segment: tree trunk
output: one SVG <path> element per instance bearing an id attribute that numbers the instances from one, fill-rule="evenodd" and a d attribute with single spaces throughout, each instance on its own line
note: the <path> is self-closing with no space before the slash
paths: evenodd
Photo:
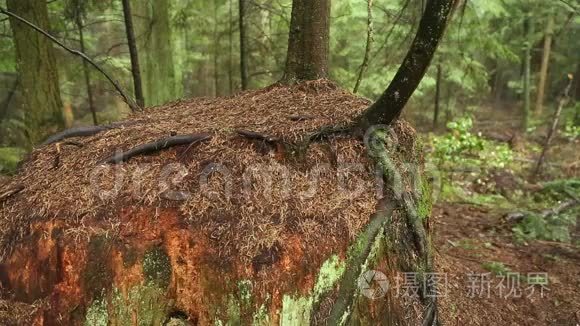
<path id="1" fill-rule="evenodd" d="M 530 15 L 528 15 L 524 21 L 524 33 L 526 41 L 525 48 L 523 64 L 524 63 L 523 89 L 524 103 L 522 125 L 521 127 L 523 132 L 526 132 L 529 124 L 530 104 L 530 95 L 531 91 L 530 87 L 531 83 L 531 55 L 532 43 L 531 39 L 532 35 L 532 25 Z"/>
<path id="2" fill-rule="evenodd" d="M 132 5 L 132 16 L 135 21 L 135 29 L 136 39 L 140 62 L 141 73 L 143 84 L 144 101 L 146 106 L 153 106 L 163 104 L 176 98 L 176 86 L 175 67 L 173 57 L 173 49 L 171 39 L 172 35 L 169 16 L 169 0 L 144 1 L 140 0 L 133 0 Z"/>
<path id="3" fill-rule="evenodd" d="M 330 18 L 330 0 L 321 0 L 317 1 L 305 0 L 293 0 L 286 64 L 284 74 L 282 81 L 286 83 L 292 83 L 307 80 L 312 80 L 328 77 L 329 38 Z"/>
<path id="4" fill-rule="evenodd" d="M 233 28 L 233 0 L 228 0 L 229 11 L 228 29 L 229 27 L 228 35 L 228 84 L 229 90 L 228 94 L 233 94 L 233 88 L 234 90 L 233 81 L 233 33 L 234 35 Z"/>
<path id="5" fill-rule="evenodd" d="M 217 98 L 220 94 L 219 79 L 219 49 L 220 51 L 219 43 L 220 39 L 218 29 L 219 24 L 218 11 L 218 3 L 214 1 L 213 8 L 214 20 L 213 41 L 213 45 L 214 51 L 213 58 L 214 70 L 213 68 L 214 76 L 214 94 Z"/>
<path id="6" fill-rule="evenodd" d="M 51 41 L 11 16 L 10 23 L 13 32 L 17 63 L 23 102 L 24 120 L 27 126 L 28 137 L 31 145 L 37 143 L 50 134 L 55 132 L 60 128 L 64 127 L 63 106 L 60 94 L 58 70 L 55 56 Z M 8 10 L 46 30 L 50 30 L 47 5 L 44 1 L 20 0 L 9 0 L 6 2 Z"/>
<path id="7" fill-rule="evenodd" d="M 98 121 L 97 117 L 96 110 L 94 103 L 90 75 L 90 69 L 87 61 L 82 59 L 83 67 L 83 71 L 88 99 L 89 107 L 92 116 L 94 126 L 98 125 Z M 83 28 L 84 30 L 82 19 L 79 14 L 76 18 L 77 30 L 78 28 L 79 36 L 80 51 L 85 54 L 85 44 Z"/>
<path id="8" fill-rule="evenodd" d="M 535 111 L 537 114 L 541 114 L 543 110 L 543 107 L 545 92 L 547 78 L 551 51 L 552 40 L 554 25 L 554 17 L 550 13 L 546 27 L 542 60 L 539 79 L 538 86 L 537 95 L 535 107 Z"/>
<path id="9" fill-rule="evenodd" d="M 433 123 L 434 130 L 437 126 L 439 113 L 440 111 L 440 97 L 442 78 L 442 71 L 441 64 L 438 64 L 437 67 L 436 89 L 435 98 L 434 110 Z"/>
<path id="10" fill-rule="evenodd" d="M 122 0 L 125 26 L 126 30 L 128 45 L 130 54 L 135 96 L 136 100 L 138 106 L 142 108 L 145 104 L 143 92 L 140 67 L 138 53 L 134 31 L 132 18 L 132 14 L 130 0 Z"/>
<path id="11" fill-rule="evenodd" d="M 247 38 L 246 33 L 247 33 L 245 21 L 246 5 L 246 0 L 239 0 L 239 15 L 240 53 L 240 61 L 241 83 L 241 89 L 245 91 L 248 87 L 248 82 L 247 59 L 247 46 L 246 42 Z"/>
<path id="12" fill-rule="evenodd" d="M 575 87 L 574 96 L 576 101 L 580 102 L 580 61 L 577 65 L 575 77 Z"/>
<path id="13" fill-rule="evenodd" d="M 363 131 L 376 124 L 390 124 L 393 120 L 397 119 L 408 101 L 422 79 L 428 68 L 439 43 L 444 34 L 445 28 L 455 0 L 431 0 L 427 4 L 416 35 L 409 51 L 394 78 L 380 98 L 361 115 L 358 125 L 359 130 Z"/>

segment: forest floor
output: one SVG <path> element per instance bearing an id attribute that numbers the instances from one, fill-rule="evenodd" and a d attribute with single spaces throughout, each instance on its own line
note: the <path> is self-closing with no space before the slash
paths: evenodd
<path id="1" fill-rule="evenodd" d="M 485 169 L 485 157 L 480 157 L 478 175 L 464 178 L 463 166 L 453 166 L 454 172 L 443 172 L 448 189 L 453 189 L 451 196 L 445 195 L 445 185 L 433 210 L 435 259 L 437 274 L 441 274 L 439 304 L 440 319 L 444 325 L 580 325 L 580 225 L 578 220 L 580 209 L 572 210 L 565 225 L 567 235 L 563 241 L 538 232 L 532 238 L 518 237 L 517 230 L 521 225 L 506 217 L 512 212 L 542 212 L 556 207 L 560 203 L 580 196 L 580 168 L 579 138 L 569 139 L 560 133 L 554 140 L 541 174 L 536 180 L 530 176 L 544 141 L 550 116 L 536 123 L 536 129 L 524 136 L 518 131 L 519 117 L 505 110 L 479 110 L 470 137 L 475 135 L 492 140 L 494 144 L 502 143 L 509 144 L 514 158 L 502 168 Z M 445 137 L 458 131 L 448 132 L 440 129 L 435 133 L 431 132 L 431 124 L 429 120 L 414 124 L 428 137 Z M 564 184 L 575 185 L 548 200 L 542 193 L 548 184 Z M 457 165 L 470 161 L 472 154 L 458 152 Z M 429 154 L 436 157 L 436 149 Z M 527 231 L 535 231 L 532 226 Z M 566 122 L 562 119 L 561 126 Z"/>
<path id="2" fill-rule="evenodd" d="M 440 299 L 440 315 L 444 325 L 580 325 L 580 249 L 570 244 L 537 240 L 524 245 L 515 242 L 511 229 L 502 222 L 502 216 L 487 208 L 461 203 L 444 203 L 436 206 L 434 210 L 435 225 L 436 271 L 446 275 L 447 282 Z M 527 273 L 546 273 L 548 280 L 545 291 L 542 295 L 536 285 L 534 294 L 524 278 L 533 275 Z M 507 273 L 519 273 L 519 277 L 508 282 Z M 576 232 L 580 234 L 580 229 L 576 227 Z"/>

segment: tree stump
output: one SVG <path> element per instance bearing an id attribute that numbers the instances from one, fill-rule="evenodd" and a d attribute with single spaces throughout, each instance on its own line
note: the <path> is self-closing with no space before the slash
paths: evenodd
<path id="1" fill-rule="evenodd" d="M 242 93 L 234 97 L 176 102 L 129 117 L 130 123 L 86 137 L 72 138 L 84 146 L 45 145 L 35 150 L 5 187 L 21 184 L 25 188 L 0 202 L 0 278 L 3 302 L 34 307 L 4 323 L 51 325 L 156 325 L 254 324 L 258 325 L 347 324 L 433 324 L 436 319 L 435 300 L 429 298 L 426 278 L 431 269 L 429 220 L 431 192 L 423 170 L 422 154 L 413 129 L 401 120 L 362 139 L 346 133 L 312 137 L 328 126 L 348 126 L 370 103 L 323 80 L 289 86 L 274 85 L 266 89 Z M 105 158 L 169 136 L 208 133 L 212 139 L 192 145 L 169 146 L 113 164 L 101 163 Z M 405 296 L 395 286 L 403 273 L 415 273 L 418 293 Z M 265 137 L 247 137 L 239 130 L 245 130 Z M 60 165 L 52 164 L 58 154 Z M 311 116 L 297 121 L 295 116 Z"/>

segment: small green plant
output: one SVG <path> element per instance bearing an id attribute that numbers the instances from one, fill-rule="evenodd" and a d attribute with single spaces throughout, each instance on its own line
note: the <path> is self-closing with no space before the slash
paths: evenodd
<path id="1" fill-rule="evenodd" d="M 448 133 L 434 138 L 434 153 L 437 161 L 437 165 L 441 167 L 445 164 L 462 165 L 472 165 L 484 168 L 505 168 L 509 163 L 513 161 L 513 152 L 509 146 L 486 140 L 479 135 L 472 132 L 473 124 L 472 118 L 468 115 L 451 122 L 447 123 Z"/>
<path id="2" fill-rule="evenodd" d="M 573 141 L 577 139 L 580 139 L 580 125 L 575 124 L 573 120 L 569 119 L 565 124 L 564 126 L 564 130 L 562 131 L 562 135 L 568 139 L 568 140 Z"/>
<path id="3" fill-rule="evenodd" d="M 576 224 L 577 210 L 576 214 L 572 213 L 564 213 L 548 218 L 538 214 L 532 213 L 527 214 L 521 222 L 512 229 L 516 238 L 519 242 L 523 242 L 536 239 L 563 242 L 570 242 L 571 238 L 570 232 L 570 228 Z"/>
<path id="4" fill-rule="evenodd" d="M 486 270 L 496 275 L 506 275 L 506 274 L 511 272 L 511 270 L 503 263 L 502 262 L 490 261 L 491 262 L 486 262 L 482 264 L 482 267 Z"/>

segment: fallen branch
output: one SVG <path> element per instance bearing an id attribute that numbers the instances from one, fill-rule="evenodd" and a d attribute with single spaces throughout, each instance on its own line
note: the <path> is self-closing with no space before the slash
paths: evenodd
<path id="1" fill-rule="evenodd" d="M 549 219 L 564 212 L 573 208 L 580 205 L 580 200 L 576 199 L 566 201 L 557 206 L 553 208 L 543 210 L 539 215 L 544 219 Z M 523 220 L 529 213 L 523 212 L 513 212 L 515 213 L 510 213 L 505 216 L 505 218 L 508 222 L 512 222 L 517 223 Z"/>
<path id="2" fill-rule="evenodd" d="M 538 160 L 532 176 L 533 179 L 540 173 L 542 165 L 544 162 L 546 154 L 550 147 L 551 142 L 557 128 L 563 107 L 568 103 L 569 99 L 569 93 L 573 83 L 573 75 L 569 74 L 568 77 L 569 80 L 563 94 L 559 100 L 558 106 L 553 118 L 552 124 L 550 130 L 549 130 L 543 147 L 542 152 Z"/>
<path id="3" fill-rule="evenodd" d="M 91 136 L 106 130 L 114 129 L 115 127 L 111 125 L 106 125 L 104 126 L 94 126 L 76 127 L 68 129 L 56 134 L 51 136 L 42 143 L 41 146 L 52 144 L 68 138 L 75 137 L 84 137 Z"/>
<path id="4" fill-rule="evenodd" d="M 251 131 L 241 130 L 237 130 L 236 133 L 241 136 L 251 139 L 259 140 L 264 141 L 270 143 L 276 143 L 280 141 L 281 140 L 277 137 L 270 136 Z"/>
<path id="5" fill-rule="evenodd" d="M 211 135 L 207 133 L 199 133 L 201 134 L 183 135 L 178 135 L 165 138 L 152 142 L 140 145 L 124 152 L 120 152 L 99 162 L 99 164 L 107 163 L 108 164 L 115 164 L 123 162 L 135 156 L 153 153 L 162 150 L 176 146 L 196 143 L 210 139 Z"/>
<path id="6" fill-rule="evenodd" d="M 6 190 L 0 194 L 0 203 L 4 201 L 14 195 L 20 192 L 26 188 L 22 185 L 17 185 L 7 190 Z"/>
<path id="7" fill-rule="evenodd" d="M 341 134 L 350 134 L 353 130 L 349 124 L 344 126 L 328 126 L 324 127 L 313 133 L 308 136 L 308 142 L 318 141 L 326 139 L 334 135 Z"/>
<path id="8" fill-rule="evenodd" d="M 295 121 L 296 122 L 310 120 L 314 119 L 316 117 L 309 115 L 293 115 L 288 117 L 291 121 Z"/>
<path id="9" fill-rule="evenodd" d="M 108 73 L 85 54 L 77 50 L 74 50 L 68 47 L 53 36 L 39 27 L 18 15 L 11 12 L 7 10 L 0 6 L 0 12 L 21 22 L 27 25 L 51 40 L 65 50 L 70 53 L 78 56 L 89 63 L 109 80 L 113 85 L 116 90 L 127 104 L 133 112 L 140 110 L 141 108 L 135 104 L 135 102 L 126 94 L 118 83 Z"/>

